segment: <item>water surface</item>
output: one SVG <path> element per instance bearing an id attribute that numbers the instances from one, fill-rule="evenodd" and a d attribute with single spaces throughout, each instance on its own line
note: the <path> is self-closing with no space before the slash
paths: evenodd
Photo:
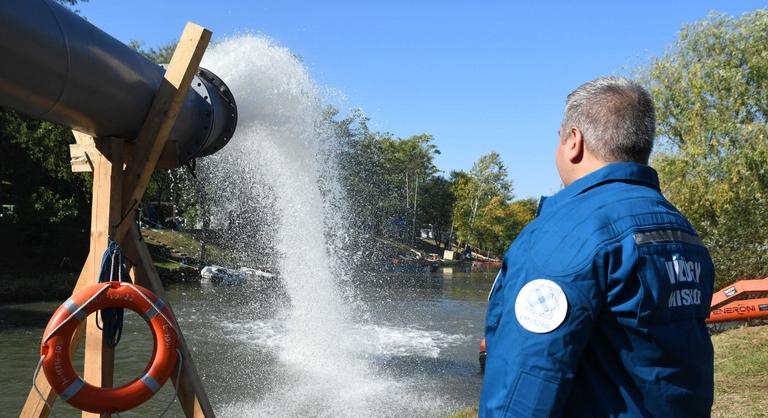
<path id="1" fill-rule="evenodd" d="M 335 341 L 349 357 L 349 371 L 341 364 L 317 365 L 317 370 L 293 364 L 284 351 L 290 349 L 310 355 L 315 347 L 285 347 L 292 342 L 286 329 L 290 303 L 277 283 L 264 282 L 235 287 L 213 287 L 194 284 L 172 285 L 168 292 L 214 408 L 220 417 L 275 416 L 444 416 L 462 407 L 477 405 L 481 382 L 477 359 L 488 290 L 495 275 L 495 271 L 466 273 L 457 269 L 430 274 L 382 276 L 359 281 L 353 285 L 354 297 L 350 311 L 355 313 L 342 339 Z M 0 306 L 0 356 L 4 361 L 5 382 L 0 388 L 0 416 L 17 416 L 29 390 L 43 327 L 58 303 L 34 303 Z M 139 374 L 149 360 L 151 337 L 145 324 L 137 315 L 128 313 L 123 338 L 117 350 L 115 383 L 125 383 Z M 158 414 L 172 397 L 172 385 L 168 384 L 149 402 L 121 416 L 153 416 Z M 77 416 L 76 411 L 59 400 L 55 405 L 56 416 Z M 174 404 L 166 416 L 182 416 L 180 407 Z"/>

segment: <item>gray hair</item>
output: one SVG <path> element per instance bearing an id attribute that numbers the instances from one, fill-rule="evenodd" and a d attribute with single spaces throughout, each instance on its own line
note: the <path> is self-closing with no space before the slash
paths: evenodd
<path id="1" fill-rule="evenodd" d="M 566 107 L 562 123 L 563 140 L 571 127 L 577 127 L 582 131 L 586 148 L 597 157 L 606 162 L 618 162 L 623 161 L 647 163 L 653 146 L 655 131 L 655 111 L 651 96 L 640 84 L 627 78 L 610 76 L 598 78 L 581 85 L 567 96 Z"/>

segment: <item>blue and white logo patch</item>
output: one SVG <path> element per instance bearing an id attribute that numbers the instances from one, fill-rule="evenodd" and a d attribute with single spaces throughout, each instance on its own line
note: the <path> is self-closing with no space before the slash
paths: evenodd
<path id="1" fill-rule="evenodd" d="M 536 333 L 547 333 L 554 330 L 564 321 L 568 307 L 567 299 L 560 286 L 551 280 L 543 279 L 535 279 L 524 285 L 517 296 L 515 304 L 515 315 L 521 326 L 527 330 Z"/>

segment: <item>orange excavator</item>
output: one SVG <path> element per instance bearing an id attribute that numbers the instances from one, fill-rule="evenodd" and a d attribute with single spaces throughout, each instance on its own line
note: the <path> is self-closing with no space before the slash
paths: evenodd
<path id="1" fill-rule="evenodd" d="M 738 281 L 714 293 L 712 299 L 710 317 L 705 321 L 709 324 L 714 324 L 752 319 L 768 318 L 768 277 L 761 279 L 747 279 Z M 480 365 L 480 373 L 484 372 L 486 359 L 485 338 L 482 338 L 480 345 L 479 361 Z"/>

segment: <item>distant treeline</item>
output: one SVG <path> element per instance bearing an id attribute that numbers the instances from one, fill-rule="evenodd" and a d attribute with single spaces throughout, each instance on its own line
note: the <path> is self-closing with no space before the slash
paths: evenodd
<path id="1" fill-rule="evenodd" d="M 439 172 L 434 165 L 433 156 L 440 153 L 431 135 L 423 134 L 397 139 L 392 134 L 371 131 L 368 126 L 368 119 L 358 111 L 348 117 L 334 121 L 342 146 L 339 155 L 339 171 L 354 218 L 353 224 L 363 232 L 398 237 L 405 242 L 413 241 L 420 236 L 420 230 L 429 230 L 437 242 L 443 244 L 449 240 L 497 255 L 501 254 L 525 225 L 533 219 L 537 203 L 532 200 L 514 200 L 512 183 L 499 154 L 491 152 L 479 158 L 468 172 L 461 171 Z"/>
<path id="2" fill-rule="evenodd" d="M 759 10 L 737 18 L 716 14 L 682 28 L 677 42 L 662 55 L 636 71 L 636 76 L 650 89 L 656 103 L 659 141 L 651 162 L 660 174 L 664 194 L 690 219 L 715 257 L 719 286 L 740 278 L 768 276 L 768 87 L 768 10 Z M 481 157 L 469 171 L 438 172 L 432 160 L 439 151 L 431 135 L 424 134 L 403 138 L 369 130 L 367 118 L 359 112 L 343 115 L 330 108 L 326 116 L 335 128 L 341 145 L 337 155 L 338 173 L 352 212 L 351 226 L 365 234 L 394 236 L 405 242 L 414 240 L 422 229 L 429 229 L 440 243 L 448 239 L 500 255 L 526 223 L 534 217 L 536 203 L 531 200 L 514 200 L 512 183 L 498 153 L 491 152 Z M 87 228 L 89 215 L 90 176 L 70 173 L 67 145 L 71 140 L 69 130 L 0 108 L 0 225 L 13 223 L 15 232 L 43 238 L 56 224 Z M 195 187 L 194 179 L 183 169 L 156 172 L 144 202 L 160 202 L 176 207 L 185 218 L 199 220 L 204 212 L 197 202 L 199 193 L 183 193 Z M 167 61 L 173 46 L 141 51 L 155 61 Z"/>

